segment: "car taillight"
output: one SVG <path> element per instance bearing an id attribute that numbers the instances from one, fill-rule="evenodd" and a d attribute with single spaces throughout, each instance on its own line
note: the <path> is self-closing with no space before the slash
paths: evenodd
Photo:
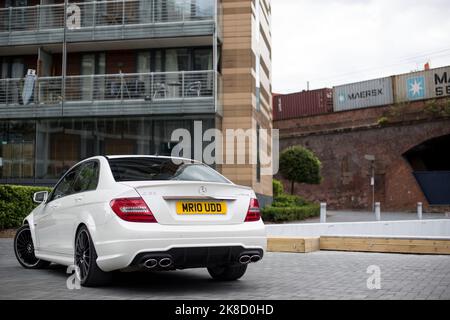
<path id="1" fill-rule="evenodd" d="M 260 213 L 260 209 L 258 200 L 253 198 L 253 199 L 250 200 L 250 204 L 249 207 L 245 220 L 245 222 L 252 222 L 259 221 L 261 217 Z"/>
<path id="2" fill-rule="evenodd" d="M 120 199 L 115 199 L 110 202 L 110 206 L 117 216 L 126 221 L 132 222 L 155 223 L 157 222 L 153 214 L 146 204 L 142 198 L 118 198 Z"/>

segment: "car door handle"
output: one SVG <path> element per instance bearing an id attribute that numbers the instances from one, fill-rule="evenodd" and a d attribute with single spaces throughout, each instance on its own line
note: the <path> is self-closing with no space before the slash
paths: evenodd
<path id="1" fill-rule="evenodd" d="M 85 198 L 82 196 L 77 197 L 75 198 L 75 202 L 79 202 L 83 200 Z"/>

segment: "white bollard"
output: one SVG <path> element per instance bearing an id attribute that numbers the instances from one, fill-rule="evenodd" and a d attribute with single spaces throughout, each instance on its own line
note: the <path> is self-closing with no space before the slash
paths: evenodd
<path id="1" fill-rule="evenodd" d="M 327 204 L 325 203 L 320 203 L 320 222 L 322 223 L 326 223 L 326 208 Z"/>
<path id="2" fill-rule="evenodd" d="M 422 202 L 418 202 L 417 205 L 417 211 L 418 219 L 421 220 L 423 219 L 423 206 Z"/>
<path id="3" fill-rule="evenodd" d="M 380 203 L 381 202 L 376 202 L 375 205 L 375 215 L 376 221 L 381 221 Z"/>

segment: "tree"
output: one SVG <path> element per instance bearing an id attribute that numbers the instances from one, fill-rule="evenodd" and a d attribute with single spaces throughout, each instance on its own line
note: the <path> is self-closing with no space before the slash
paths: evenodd
<path id="1" fill-rule="evenodd" d="M 282 176 L 291 182 L 291 193 L 293 196 L 295 183 L 320 184 L 322 178 L 320 173 L 321 163 L 319 159 L 309 150 L 300 146 L 294 146 L 283 151 L 280 156 L 280 162 L 279 169 Z"/>

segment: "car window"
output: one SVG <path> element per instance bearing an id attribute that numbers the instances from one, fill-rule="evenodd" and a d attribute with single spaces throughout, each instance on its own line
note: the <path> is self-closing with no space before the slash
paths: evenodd
<path id="1" fill-rule="evenodd" d="M 61 181 L 57 185 L 54 189 L 52 193 L 50 194 L 48 202 L 67 196 L 77 193 L 94 190 L 97 188 L 99 175 L 99 165 L 98 161 L 90 161 L 77 166 L 67 173 Z"/>
<path id="2" fill-rule="evenodd" d="M 176 164 L 169 158 L 143 158 L 118 158 L 108 159 L 114 177 L 117 182 L 124 181 L 146 181 L 167 180 L 190 181 L 214 182 L 223 183 L 230 183 L 226 179 L 217 172 L 208 166 L 190 161 L 185 161 L 180 164 Z"/>
<path id="3" fill-rule="evenodd" d="M 73 186 L 73 184 L 77 175 L 79 167 L 76 167 L 66 174 L 64 177 L 58 184 L 54 189 L 49 199 L 49 201 L 55 200 L 69 195 L 74 193 Z"/>
<path id="4" fill-rule="evenodd" d="M 97 188 L 99 173 L 99 165 L 97 161 L 90 161 L 82 164 L 74 183 L 73 188 L 76 193 L 90 191 L 94 190 Z"/>

